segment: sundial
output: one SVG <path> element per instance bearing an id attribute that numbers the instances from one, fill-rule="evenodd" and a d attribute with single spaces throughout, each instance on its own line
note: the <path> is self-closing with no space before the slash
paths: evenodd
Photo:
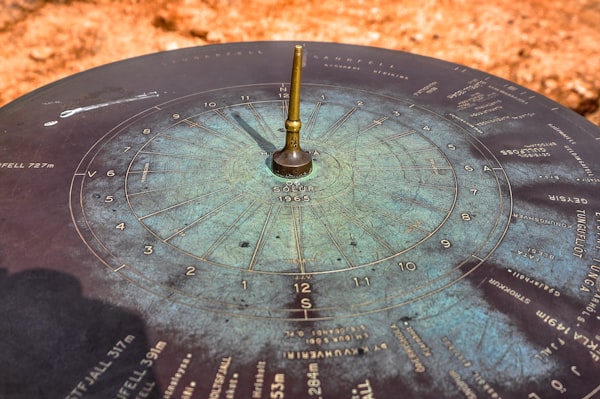
<path id="1" fill-rule="evenodd" d="M 189 48 L 126 60 L 80 73 L 30 93 L 0 109 L 0 203 L 1 333 L 0 397 L 13 398 L 441 398 L 600 398 L 600 175 L 600 130 L 573 112 L 518 85 L 467 67 L 399 51 L 329 43 L 255 42 Z"/>

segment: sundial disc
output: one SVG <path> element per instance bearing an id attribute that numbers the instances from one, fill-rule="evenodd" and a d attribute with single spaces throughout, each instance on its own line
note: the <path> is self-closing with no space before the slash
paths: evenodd
<path id="1" fill-rule="evenodd" d="M 256 42 L 198 47 L 134 58 L 77 74 L 31 93 L 0 109 L 0 202 L 1 334 L 0 396 L 8 398 L 398 398 L 478 397 L 483 398 L 600 398 L 600 188 L 600 129 L 567 109 L 514 83 L 466 67 L 398 51 L 328 43 L 302 43 L 302 84 L 289 83 L 295 42 Z M 285 143 L 293 104 L 299 105 L 301 144 L 312 160 L 310 172 L 291 177 L 274 170 L 274 154 Z M 300 88 L 299 103 L 290 92 Z"/>

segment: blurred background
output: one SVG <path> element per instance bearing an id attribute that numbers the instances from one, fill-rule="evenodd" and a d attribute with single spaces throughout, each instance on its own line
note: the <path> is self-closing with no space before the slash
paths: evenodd
<path id="1" fill-rule="evenodd" d="M 406 51 L 467 65 L 510 80 L 550 97 L 600 125 L 600 0 L 403 0 L 138 0 L 0 0 L 0 106 L 41 86 L 85 69 L 138 55 L 193 46 L 240 41 L 271 40 L 330 41 L 373 46 Z"/>

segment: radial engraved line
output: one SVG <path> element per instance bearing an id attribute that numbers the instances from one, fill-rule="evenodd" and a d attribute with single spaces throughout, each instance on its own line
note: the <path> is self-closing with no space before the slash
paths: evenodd
<path id="1" fill-rule="evenodd" d="M 456 192 L 457 190 L 456 186 L 449 186 L 437 185 L 429 183 L 421 182 L 417 181 L 413 181 L 409 184 L 425 188 L 428 188 L 443 191 L 452 191 Z"/>
<path id="2" fill-rule="evenodd" d="M 273 206 L 269 206 L 269 211 L 266 218 L 258 238 L 257 243 L 248 267 L 248 271 L 253 271 L 255 266 L 257 257 L 259 256 L 263 249 L 265 244 L 265 237 L 269 235 L 272 225 L 271 221 L 276 218 L 278 214 L 281 210 L 281 206 L 278 206 L 273 216 Z"/>
<path id="3" fill-rule="evenodd" d="M 175 141 L 197 147 L 198 145 L 194 142 L 170 135 L 170 134 L 163 133 L 159 135 L 157 135 L 157 138 L 164 138 L 168 140 Z M 198 127 L 199 127 L 198 124 L 192 122 L 192 124 L 187 123 L 191 126 Z"/>
<path id="4" fill-rule="evenodd" d="M 430 170 L 436 172 L 442 170 L 453 170 L 453 168 L 449 166 L 450 167 L 442 167 L 420 166 L 410 166 L 388 167 L 373 167 L 367 166 L 359 167 L 357 166 L 356 170 L 361 172 L 368 171 L 399 171 L 422 170 Z"/>
<path id="5" fill-rule="evenodd" d="M 277 137 L 267 122 L 265 121 L 263 116 L 258 111 L 255 107 L 253 103 L 247 103 L 248 106 L 257 121 L 265 133 L 266 133 L 272 137 L 272 139 L 277 139 Z"/>
<path id="6" fill-rule="evenodd" d="M 188 173 L 197 173 L 204 172 L 208 169 L 204 168 L 205 169 L 199 168 L 201 169 L 180 169 L 158 170 L 147 170 L 149 171 L 139 170 L 137 171 L 133 170 L 128 172 L 128 175 L 148 173 L 148 174 L 173 173 L 183 174 Z"/>
<path id="7" fill-rule="evenodd" d="M 383 124 L 389 117 L 381 117 L 380 119 L 376 119 L 364 128 L 363 129 L 359 129 L 359 131 L 351 135 L 342 137 L 340 141 L 340 142 L 350 140 L 355 138 L 361 135 L 365 132 L 377 126 L 379 126 Z M 334 145 L 336 144 L 331 144 Z"/>
<path id="8" fill-rule="evenodd" d="M 310 138 L 310 137 L 314 131 L 314 129 L 316 125 L 316 121 L 321 107 L 323 103 L 324 102 L 318 101 L 315 105 L 308 119 L 308 120 L 303 129 L 303 134 L 305 138 Z"/>
<path id="9" fill-rule="evenodd" d="M 435 151 L 439 152 L 439 149 L 435 147 L 423 147 L 425 148 L 416 149 L 403 152 L 403 154 L 414 154 L 431 151 Z"/>
<path id="10" fill-rule="evenodd" d="M 353 107 L 344 114 L 334 123 L 328 128 L 327 129 L 325 137 L 322 140 L 323 143 L 327 142 L 339 129 L 358 109 L 357 107 Z"/>
<path id="11" fill-rule="evenodd" d="M 226 201 L 220 205 L 206 213 L 192 222 L 188 224 L 182 228 L 177 230 L 177 232 L 163 240 L 167 242 L 173 238 L 188 230 L 192 227 L 201 222 L 207 219 L 230 203 L 239 199 L 243 197 L 241 193 L 236 196 Z"/>
<path id="12" fill-rule="evenodd" d="M 372 237 L 376 241 L 382 246 L 389 250 L 392 254 L 397 252 L 395 248 L 393 247 L 382 237 L 374 230 L 354 216 L 354 212 L 346 208 L 338 199 L 334 199 L 331 203 L 335 203 L 338 209 L 346 218 L 350 220 Z"/>
<path id="13" fill-rule="evenodd" d="M 174 209 L 187 204 L 207 197 L 228 189 L 228 187 L 223 187 L 223 188 L 204 194 L 184 201 L 170 206 L 166 208 L 162 209 L 141 217 L 138 217 L 139 220 L 143 220 Z"/>
<path id="14" fill-rule="evenodd" d="M 326 218 L 323 216 L 325 213 L 322 208 L 322 205 L 317 205 L 309 208 L 314 214 L 316 216 L 316 220 L 319 220 L 325 229 L 331 241 L 341 255 L 344 259 L 349 267 L 354 267 L 354 265 L 348 256 L 343 250 L 341 246 L 340 241 L 336 238 L 334 233 L 331 230 L 326 222 Z M 317 208 L 322 211 L 318 213 Z"/>
<path id="15" fill-rule="evenodd" d="M 358 134 L 361 134 L 367 131 L 376 126 L 379 126 L 383 124 L 383 122 L 384 122 L 390 118 L 388 116 L 384 116 L 379 119 L 376 119 L 371 122 L 371 123 L 361 130 L 360 130 Z"/>
<path id="16" fill-rule="evenodd" d="M 173 141 L 185 144 L 201 149 L 205 149 L 205 146 L 198 145 L 198 144 L 188 140 L 186 140 L 166 134 L 162 134 L 158 137 Z M 237 151 L 229 151 L 225 150 L 213 145 L 212 147 L 211 145 L 211 152 L 220 152 L 226 155 L 230 156 L 234 155 Z"/>
<path id="17" fill-rule="evenodd" d="M 173 154 L 157 152 L 145 151 L 140 151 L 139 154 L 151 155 L 158 156 L 162 156 L 172 158 L 191 160 L 198 161 L 206 161 L 206 158 L 204 157 L 199 158 L 183 154 Z M 224 158 L 212 157 L 211 155 L 211 163 L 215 160 L 221 160 L 224 162 L 228 160 L 230 158 Z"/>
<path id="18" fill-rule="evenodd" d="M 447 213 L 452 209 L 445 209 L 438 207 L 433 206 L 416 200 L 403 197 L 399 195 L 393 195 L 392 199 L 407 203 L 408 203 L 437 212 Z"/>
<path id="19" fill-rule="evenodd" d="M 417 131 L 413 129 L 411 129 L 411 130 L 395 134 L 378 140 L 372 144 L 364 146 L 363 148 L 366 149 L 381 145 L 381 144 L 401 138 L 417 133 Z"/>
<path id="20" fill-rule="evenodd" d="M 300 271 L 301 274 L 305 274 L 305 261 L 302 246 L 300 234 L 299 230 L 298 225 L 302 226 L 302 211 L 301 207 L 292 207 L 291 210 L 292 214 L 292 218 L 294 239 L 298 256 Z M 298 215 L 298 222 L 296 219 L 296 212 Z"/>
<path id="21" fill-rule="evenodd" d="M 247 135 L 245 131 L 241 127 L 221 110 L 219 109 L 215 109 L 214 111 L 222 120 L 231 125 L 234 129 L 243 134 L 243 138 Z"/>
<path id="22" fill-rule="evenodd" d="M 238 216 L 220 235 L 201 257 L 206 259 L 218 248 L 221 243 L 225 241 L 225 240 L 229 234 L 244 216 L 249 212 L 252 207 L 256 204 L 257 200 L 253 200 Z"/>
<path id="23" fill-rule="evenodd" d="M 286 101 L 285 99 L 281 101 L 280 107 L 282 120 L 281 121 L 281 126 L 284 126 L 287 118 L 287 115 L 289 107 L 287 100 Z"/>
<path id="24" fill-rule="evenodd" d="M 377 208 L 372 208 L 374 212 L 378 215 L 384 220 L 388 220 L 393 221 L 409 229 L 411 228 L 419 231 L 422 233 L 429 233 L 429 230 L 426 230 L 415 224 L 410 221 L 400 218 L 393 214 Z"/>
<path id="25" fill-rule="evenodd" d="M 221 176 L 216 178 L 208 179 L 195 182 L 168 186 L 149 190 L 132 193 L 127 192 L 127 196 L 130 197 L 141 195 L 151 194 L 175 189 L 190 187 L 196 187 L 199 185 L 203 185 L 204 183 L 218 181 L 222 180 Z"/>
<path id="26" fill-rule="evenodd" d="M 195 127 L 202 130 L 207 132 L 214 136 L 229 142 L 229 143 L 233 144 L 238 147 L 241 147 L 240 142 L 232 139 L 224 135 L 220 132 L 202 124 L 191 121 L 185 118 L 184 122 L 190 126 Z M 213 111 L 218 114 L 220 117 L 225 119 L 225 116 L 220 114 L 217 110 Z M 227 122 L 231 123 L 230 121 Z"/>
<path id="27" fill-rule="evenodd" d="M 487 331 L 490 325 L 490 320 L 488 319 L 487 318 L 484 326 L 483 329 L 480 334 L 477 345 L 474 347 L 476 348 L 478 352 L 482 350 L 482 346 L 485 338 L 487 334 Z"/>

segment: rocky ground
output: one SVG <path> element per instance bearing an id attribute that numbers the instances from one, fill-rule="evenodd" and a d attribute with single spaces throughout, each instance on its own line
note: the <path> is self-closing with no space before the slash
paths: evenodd
<path id="1" fill-rule="evenodd" d="M 303 40 L 332 41 L 375 46 L 408 51 L 467 65 L 509 79 L 552 98 L 600 125 L 600 0 L 406 0 L 402 1 L 382 0 L 172 0 L 0 0 L 0 105 L 43 85 L 82 70 L 110 62 L 143 54 L 192 46 L 238 41 L 269 40 Z"/>

